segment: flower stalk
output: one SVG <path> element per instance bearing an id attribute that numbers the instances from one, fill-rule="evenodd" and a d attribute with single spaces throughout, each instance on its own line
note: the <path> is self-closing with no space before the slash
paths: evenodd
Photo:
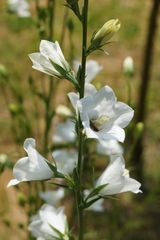
<path id="1" fill-rule="evenodd" d="M 49 85 L 48 96 L 46 100 L 45 118 L 46 126 L 45 125 L 44 140 L 44 153 L 47 154 L 48 150 L 47 148 L 48 144 L 49 133 L 52 121 L 53 115 L 54 115 L 54 111 L 51 111 L 50 107 L 52 100 L 53 93 L 53 89 L 55 89 L 55 86 L 54 86 L 56 83 L 54 85 L 52 76 L 49 76 Z M 48 23 L 48 38 L 51 42 L 53 39 L 54 28 L 55 6 L 55 0 L 48 0 L 48 12 L 49 16 Z"/>
<path id="2" fill-rule="evenodd" d="M 82 131 L 83 129 L 81 120 L 79 115 L 78 120 L 78 139 L 79 143 L 78 160 L 78 165 L 77 169 L 78 177 L 78 187 L 76 195 L 77 202 L 77 206 L 79 222 L 79 240 L 83 240 L 84 238 L 84 232 L 83 227 L 84 229 L 83 222 L 83 218 L 82 199 L 82 191 L 81 187 L 82 183 L 83 165 L 83 149 L 84 137 Z M 82 60 L 81 65 L 82 67 L 81 71 L 81 75 L 79 79 L 79 92 L 80 98 L 83 98 L 84 96 L 85 83 L 86 67 L 86 59 L 87 39 L 87 30 L 88 10 L 88 0 L 84 0 L 83 12 L 82 19 L 82 27 L 83 31 L 82 40 Z"/>

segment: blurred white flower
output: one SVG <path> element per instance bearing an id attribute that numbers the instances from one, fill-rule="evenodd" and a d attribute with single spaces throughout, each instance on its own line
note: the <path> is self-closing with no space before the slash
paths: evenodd
<path id="1" fill-rule="evenodd" d="M 97 153 L 104 155 L 122 154 L 123 154 L 123 149 L 122 147 L 116 140 L 112 139 L 113 140 L 104 141 L 102 140 L 97 143 Z"/>
<path id="2" fill-rule="evenodd" d="M 0 164 L 3 164 L 7 162 L 8 158 L 8 156 L 7 155 L 2 153 L 1 155 L 0 153 Z"/>
<path id="3" fill-rule="evenodd" d="M 13 169 L 13 174 L 15 178 L 15 179 L 10 180 L 9 184 L 8 182 L 8 187 L 11 186 L 15 185 L 21 182 L 27 181 L 42 180 L 51 179 L 49 178 L 53 177 L 53 173 L 50 168 L 46 162 L 46 160 L 43 156 L 39 154 L 37 150 L 35 149 L 36 145 L 35 139 L 31 138 L 29 138 L 24 141 L 24 150 L 27 152 L 28 156 L 26 157 L 24 157 L 18 160 Z"/>
<path id="4" fill-rule="evenodd" d="M 106 86 L 95 92 L 95 89 L 93 89 L 93 93 L 79 100 L 76 103 L 75 109 L 77 107 L 80 114 L 81 119 L 87 138 L 94 138 L 100 140 L 109 140 L 114 139 L 123 142 L 125 138 L 125 133 L 123 129 L 127 126 L 133 117 L 134 113 L 133 109 L 127 105 L 121 102 L 118 102 L 115 95 L 113 91 L 109 86 Z"/>
<path id="5" fill-rule="evenodd" d="M 90 83 L 97 75 L 103 68 L 101 65 L 99 65 L 97 61 L 93 60 L 88 60 L 86 63 L 86 74 L 85 83 Z M 80 62 L 75 60 L 73 63 L 74 63 L 74 67 L 75 71 L 79 71 L 78 70 L 80 63 Z"/>
<path id="6" fill-rule="evenodd" d="M 27 0 L 8 0 L 8 7 L 10 11 L 14 12 L 20 17 L 29 17 L 31 16 L 29 4 Z"/>
<path id="7" fill-rule="evenodd" d="M 71 119 L 67 119 L 66 121 L 62 123 L 58 123 L 55 128 L 55 133 L 52 138 L 54 143 L 63 143 L 61 144 L 65 143 L 74 142 L 76 138 L 75 129 L 75 124 Z"/>
<path id="8" fill-rule="evenodd" d="M 104 210 L 104 205 L 103 207 L 104 201 L 104 199 L 102 198 L 100 199 L 95 202 L 90 206 L 87 208 L 85 209 L 88 210 L 96 212 L 103 212 Z M 90 191 L 86 189 L 85 191 L 84 189 L 84 194 L 85 196 L 89 195 Z"/>
<path id="9" fill-rule="evenodd" d="M 57 106 L 59 107 L 56 108 L 56 114 L 57 114 L 64 117 L 71 117 L 73 115 L 71 111 L 67 106 L 61 104 Z"/>
<path id="10" fill-rule="evenodd" d="M 46 204 L 44 204 L 40 209 L 36 215 L 35 215 L 31 218 L 31 222 L 29 226 L 29 230 L 32 234 L 35 237 L 39 240 L 40 239 L 48 240 L 55 239 L 60 239 L 69 240 L 69 233 L 66 215 L 64 213 L 64 208 L 61 208 L 63 207 L 57 209 L 50 205 Z"/>
<path id="11" fill-rule="evenodd" d="M 50 205 L 57 206 L 59 202 L 64 196 L 65 195 L 64 190 L 63 188 L 59 188 L 59 189 L 52 191 L 40 192 L 39 194 L 40 198 L 46 202 L 46 203 Z"/>
<path id="12" fill-rule="evenodd" d="M 72 71 L 70 66 L 66 60 L 65 59 L 61 49 L 58 42 L 56 41 L 55 43 L 45 40 L 41 40 L 40 45 L 40 52 L 28 54 L 33 64 L 33 66 L 32 67 L 37 70 L 52 76 L 55 76 L 59 78 L 65 78 L 75 83 L 76 79 L 75 79 Z"/>
<path id="13" fill-rule="evenodd" d="M 68 149 L 66 150 L 56 150 L 52 152 L 53 157 L 55 160 L 57 168 L 57 170 L 61 173 L 65 175 L 70 175 L 73 171 L 75 167 L 76 169 L 78 158 L 78 154 L 76 150 L 72 149 Z"/>
<path id="14" fill-rule="evenodd" d="M 88 210 L 96 212 L 103 212 L 104 210 L 104 205 L 103 207 L 104 201 L 104 199 L 100 199 L 98 200 L 94 203 L 88 208 L 86 209 Z"/>
<path id="15" fill-rule="evenodd" d="M 138 193 L 143 192 L 140 190 L 141 184 L 137 181 L 129 177 L 129 172 L 126 168 L 125 170 L 125 164 L 124 160 L 122 156 L 114 155 L 112 155 L 111 158 L 110 163 L 102 174 L 97 181 L 95 186 L 96 188 L 102 185 L 107 184 L 105 187 L 100 190 L 99 195 L 103 197 L 104 196 L 116 194 L 130 191 L 134 193 Z"/>
<path id="16" fill-rule="evenodd" d="M 133 75 L 134 71 L 134 62 L 132 57 L 129 56 L 125 58 L 123 62 L 123 72 L 128 75 Z"/>

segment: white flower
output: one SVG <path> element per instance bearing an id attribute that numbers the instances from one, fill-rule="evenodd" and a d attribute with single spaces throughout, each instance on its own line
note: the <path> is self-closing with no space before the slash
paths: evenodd
<path id="1" fill-rule="evenodd" d="M 76 112 L 77 112 L 77 104 L 79 100 L 79 93 L 71 92 L 67 94 L 72 105 Z M 92 94 L 97 92 L 97 91 L 94 85 L 89 83 L 86 83 L 85 86 L 84 96 L 87 96 L 92 95 Z"/>
<path id="2" fill-rule="evenodd" d="M 8 187 L 11 186 L 15 185 L 21 182 L 27 181 L 42 180 L 51 179 L 49 178 L 53 177 L 53 173 L 46 162 L 46 159 L 38 153 L 39 152 L 35 149 L 36 145 L 35 139 L 29 138 L 25 140 L 24 145 L 24 149 L 27 153 L 29 155 L 26 157 L 24 157 L 18 160 L 13 169 L 13 174 L 15 177 L 15 179 L 10 180 L 9 184 L 8 182 Z"/>
<path id="3" fill-rule="evenodd" d="M 61 173 L 65 175 L 68 175 L 72 173 L 74 169 L 75 167 L 76 169 L 78 158 L 78 154 L 76 150 L 70 149 L 66 149 L 68 150 L 56 150 L 52 152 L 53 157 L 55 160 L 57 168 L 57 170 Z"/>
<path id="4" fill-rule="evenodd" d="M 71 111 L 67 106 L 61 104 L 57 106 L 59 107 L 56 108 L 56 114 L 64 117 L 71 117 L 73 115 Z"/>
<path id="5" fill-rule="evenodd" d="M 118 102 L 115 95 L 113 91 L 109 86 L 106 86 L 95 92 L 95 88 L 93 88 L 93 93 L 77 101 L 73 101 L 73 95 L 68 97 L 72 98 L 72 104 L 77 104 L 73 107 L 78 108 L 81 119 L 87 138 L 93 138 L 101 140 L 109 140 L 114 139 L 123 142 L 125 138 L 125 133 L 123 129 L 127 126 L 133 117 L 134 113 L 133 109 L 127 105 L 121 102 Z"/>
<path id="6" fill-rule="evenodd" d="M 86 74 L 85 83 L 90 83 L 97 75 L 103 68 L 101 65 L 99 65 L 97 61 L 93 60 L 88 60 L 86 63 Z M 74 61 L 74 67 L 75 71 L 79 71 L 78 70 L 80 63 L 79 61 Z"/>
<path id="7" fill-rule="evenodd" d="M 17 13 L 18 16 L 21 17 L 30 17 L 31 13 L 30 15 L 29 6 L 29 4 L 27 0 L 8 0 L 8 6 L 10 11 Z"/>
<path id="8" fill-rule="evenodd" d="M 72 71 L 69 64 L 68 63 L 65 59 L 58 42 L 56 41 L 55 43 L 45 40 L 41 40 L 40 45 L 40 52 L 36 53 L 29 54 L 29 56 L 33 64 L 33 66 L 32 67 L 37 70 L 52 76 L 55 76 L 59 78 L 65 78 L 73 82 L 77 81 L 75 79 Z"/>
<path id="9" fill-rule="evenodd" d="M 100 199 L 95 202 L 90 206 L 87 208 L 85 209 L 88 210 L 96 212 L 103 212 L 104 210 L 104 205 L 103 207 L 104 201 L 104 199 L 102 198 Z M 84 189 L 84 195 L 86 196 L 90 194 L 90 191 L 86 189 L 85 191 Z"/>
<path id="10" fill-rule="evenodd" d="M 48 240 L 57 239 L 61 239 L 69 240 L 68 233 L 69 233 L 66 215 L 64 213 L 64 208 L 61 208 L 63 207 L 57 209 L 50 205 L 44 204 L 40 209 L 36 215 L 35 215 L 31 218 L 31 222 L 29 226 L 29 231 L 31 231 L 32 235 L 37 238 L 40 239 Z"/>
<path id="11" fill-rule="evenodd" d="M 127 74 L 132 75 L 134 72 L 134 62 L 132 57 L 129 56 L 125 58 L 123 62 L 123 70 L 125 74 Z"/>
<path id="12" fill-rule="evenodd" d="M 104 155 L 122 154 L 123 154 L 123 149 L 122 147 L 116 140 L 112 139 L 113 140 L 103 141 L 102 140 L 97 143 L 97 153 Z"/>
<path id="13" fill-rule="evenodd" d="M 129 177 L 129 171 L 125 169 L 125 164 L 124 160 L 122 156 L 114 155 L 110 157 L 112 158 L 111 159 L 110 162 L 108 166 L 99 178 L 96 183 L 96 188 L 102 185 L 107 184 L 105 187 L 100 190 L 99 195 L 103 197 L 104 196 L 116 194 L 130 191 L 134 193 L 138 193 L 143 192 L 139 189 L 141 186 L 141 184 L 137 181 Z"/>
<path id="14" fill-rule="evenodd" d="M 55 128 L 55 133 L 52 138 L 55 143 L 65 143 L 74 142 L 76 138 L 75 129 L 75 125 L 73 121 L 69 119 L 68 118 L 65 122 L 57 124 Z"/>
<path id="15" fill-rule="evenodd" d="M 52 191 L 40 192 L 39 194 L 40 198 L 46 202 L 46 203 L 50 205 L 57 206 L 59 202 L 64 196 L 64 190 L 63 188 L 59 188 L 59 189 Z"/>

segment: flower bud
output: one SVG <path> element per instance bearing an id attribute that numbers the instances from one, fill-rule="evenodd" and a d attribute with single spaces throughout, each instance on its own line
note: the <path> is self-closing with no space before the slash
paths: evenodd
<path id="1" fill-rule="evenodd" d="M 1 155 L 0 153 L 0 164 L 5 164 L 7 162 L 8 158 L 8 156 L 7 155 L 2 153 Z"/>
<path id="2" fill-rule="evenodd" d="M 93 49 L 97 49 L 100 48 L 108 42 L 112 37 L 119 29 L 121 25 L 122 24 L 120 24 L 118 19 L 112 19 L 108 21 L 93 35 L 93 36 L 91 40 L 91 47 L 89 48 Z"/>
<path id="3" fill-rule="evenodd" d="M 0 65 L 0 77 L 6 78 L 8 76 L 8 72 L 5 66 L 1 64 Z"/>
<path id="4" fill-rule="evenodd" d="M 138 122 L 136 125 L 135 132 L 136 138 L 142 137 L 140 136 L 142 135 L 144 128 L 144 124 L 142 122 Z"/>
<path id="5" fill-rule="evenodd" d="M 24 207 L 27 201 L 26 196 L 21 192 L 19 193 L 17 199 L 18 197 L 18 204 L 22 207 Z"/>
<path id="6" fill-rule="evenodd" d="M 124 74 L 131 77 L 132 75 L 133 77 L 134 71 L 134 62 L 132 57 L 129 56 L 125 58 L 123 62 L 123 70 Z"/>
<path id="7" fill-rule="evenodd" d="M 8 105 L 8 108 L 11 114 L 15 115 L 20 113 L 21 111 L 22 113 L 22 107 L 18 104 L 12 103 Z"/>

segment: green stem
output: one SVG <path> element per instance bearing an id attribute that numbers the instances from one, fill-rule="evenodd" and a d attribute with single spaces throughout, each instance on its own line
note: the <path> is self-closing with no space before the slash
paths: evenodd
<path id="1" fill-rule="evenodd" d="M 49 27 L 48 32 L 48 38 L 51 42 L 53 37 L 54 32 L 53 23 L 54 25 L 55 11 L 55 0 L 48 0 L 48 12 L 49 16 L 48 23 L 48 29 Z"/>
<path id="2" fill-rule="evenodd" d="M 79 142 L 78 159 L 78 165 L 77 169 L 78 177 L 78 187 L 76 192 L 77 208 L 78 213 L 79 229 L 79 240 L 83 240 L 84 238 L 83 214 L 82 203 L 82 195 L 83 193 L 81 189 L 82 182 L 83 166 L 83 153 L 84 137 L 82 131 L 83 129 L 81 120 L 79 115 L 78 120 L 78 138 Z M 85 83 L 86 67 L 86 59 L 87 39 L 87 29 L 88 9 L 88 0 L 84 0 L 83 14 L 82 23 L 83 32 L 82 39 L 82 65 L 81 78 L 79 82 L 79 86 L 80 86 L 79 92 L 80 98 L 83 98 L 84 96 Z"/>

